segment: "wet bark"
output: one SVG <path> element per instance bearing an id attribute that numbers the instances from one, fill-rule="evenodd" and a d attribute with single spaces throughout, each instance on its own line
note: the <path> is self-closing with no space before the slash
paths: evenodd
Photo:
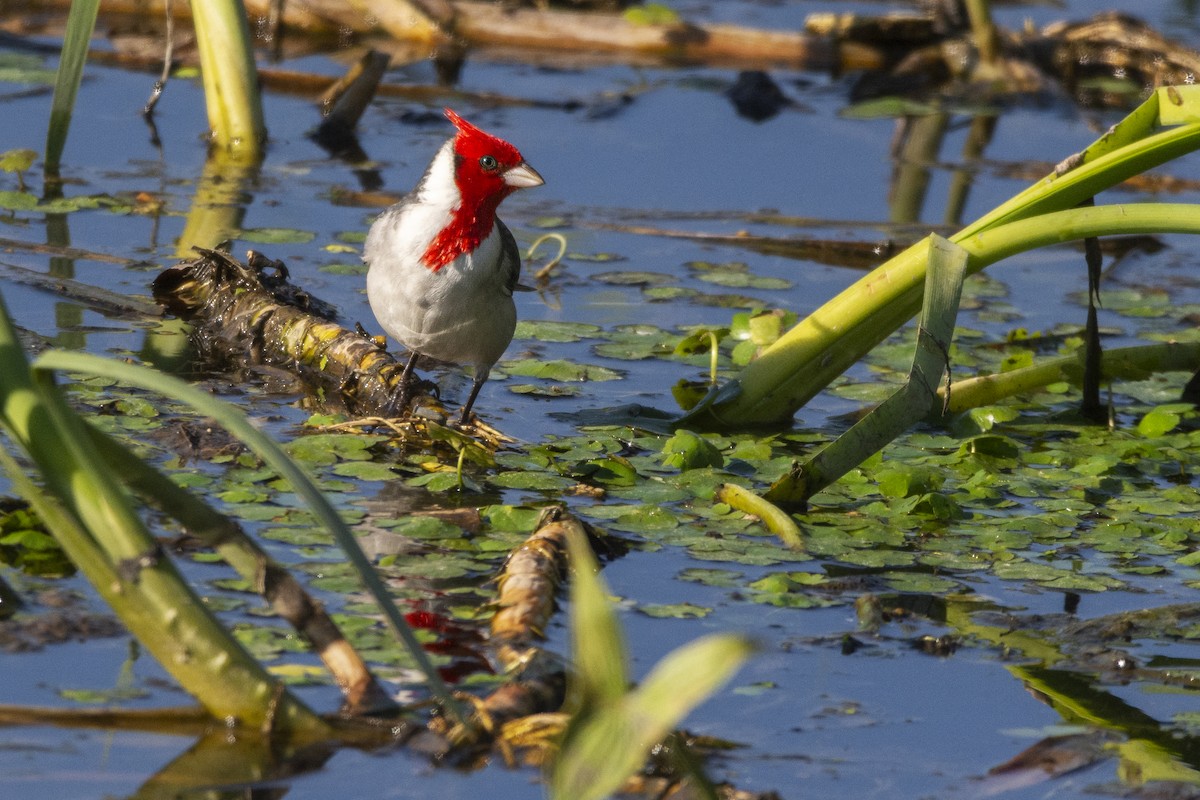
<path id="1" fill-rule="evenodd" d="M 286 267 L 252 252 L 246 265 L 217 250 L 199 250 L 199 257 L 164 270 L 152 283 L 154 298 L 168 310 L 195 325 L 192 338 L 205 358 L 221 363 L 233 362 L 269 365 L 293 371 L 329 404 L 340 404 L 350 413 L 361 416 L 388 416 L 404 368 L 380 343 L 361 333 L 348 330 L 332 320 L 332 308 L 287 281 Z"/>

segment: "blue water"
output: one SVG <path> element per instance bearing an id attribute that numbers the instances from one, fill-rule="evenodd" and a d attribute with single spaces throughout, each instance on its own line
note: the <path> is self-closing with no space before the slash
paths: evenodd
<path id="1" fill-rule="evenodd" d="M 782 71 L 774 76 L 802 106 L 761 124 L 737 117 L 719 90 L 734 80 L 733 69 L 606 66 L 550 69 L 480 58 L 467 63 L 461 88 L 538 99 L 579 99 L 594 109 L 611 108 L 612 93 L 628 92 L 635 99 L 613 115 L 545 109 L 456 107 L 482 126 L 514 142 L 546 179 L 546 186 L 508 199 L 501 213 L 525 243 L 540 216 L 563 216 L 573 252 L 621 254 L 616 264 L 568 259 L 555 296 L 519 295 L 523 319 L 587 321 L 605 328 L 648 321 L 663 327 L 728 324 L 730 310 L 685 302 L 649 305 L 637 288 L 601 284 L 592 277 L 615 268 L 664 272 L 680 285 L 713 290 L 686 274 L 692 260 L 745 260 L 756 275 L 787 278 L 794 287 L 784 292 L 738 290 L 804 315 L 859 276 L 857 271 L 695 242 L 611 231 L 604 223 L 785 235 L 806 231 L 727 219 L 670 219 L 688 212 L 772 211 L 788 216 L 862 223 L 888 221 L 893 121 L 843 118 L 847 80 Z M 763 650 L 726 689 L 690 717 L 687 728 L 746 745 L 716 762 L 714 776 L 745 790 L 778 791 L 782 797 L 973 797 L 972 781 L 1061 723 L 1061 717 L 1026 691 L 991 648 L 962 647 L 952 658 L 931 657 L 887 639 L 850 656 L 840 654 L 839 638 L 857 629 L 852 607 L 799 611 L 754 605 L 726 590 L 674 579 L 685 568 L 711 565 L 668 547 L 616 560 L 604 569 L 613 593 L 631 604 L 691 602 L 714 610 L 698 621 L 658 620 L 627 609 L 623 615 L 639 676 L 673 647 L 711 631 L 743 630 L 757 638 Z M 70 243 L 76 247 L 169 265 L 205 158 L 203 99 L 196 81 L 172 80 L 157 115 L 163 148 L 155 148 L 138 116 L 152 78 L 92 65 L 82 91 L 63 166 L 69 195 L 155 193 L 167 202 L 164 217 L 83 212 L 69 216 Z M 244 227 L 313 231 L 312 242 L 255 247 L 287 262 L 297 282 L 338 306 L 345 322 L 376 331 L 358 276 L 330 274 L 320 267 L 357 258 L 330 248 L 367 227 L 374 210 L 330 203 L 333 189 L 358 187 L 352 167 L 327 157 L 306 135 L 318 121 L 313 104 L 293 96 L 269 95 L 265 106 L 271 135 L 268 159 L 248 191 Z M 0 796 L 60 800 L 131 796 L 148 777 L 188 747 L 187 738 L 13 727 L 0 730 Z M 539 798 L 536 772 L 492 766 L 477 772 L 440 770 L 407 751 L 371 754 L 348 750 L 337 754 L 318 772 L 291 779 L 288 798 L 364 797 Z M 672 409 L 666 386 L 703 373 L 683 363 L 605 361 L 585 342 L 560 346 L 517 341 L 512 349 L 603 364 L 626 372 L 625 380 L 590 384 L 578 400 L 552 401 L 509 393 L 506 380 L 490 381 L 476 406 L 497 427 L 525 441 L 574 432 L 573 423 L 550 413 L 636 402 Z M 123 639 L 51 647 L 37 654 L 1 655 L 0 703 L 61 704 L 58 689 L 112 687 L 128 651 Z M 41 337 L 119 357 L 143 350 L 145 326 L 110 318 L 46 291 L 22 286 L 0 276 L 0 287 L 19 324 Z M 1089 143 L 1118 117 L 1060 106 L 1006 110 L 985 155 L 990 163 L 1057 160 Z M 1058 250 L 1015 258 L 992 270 L 1030 330 L 1081 319 L 1078 253 Z M 361 142 L 392 192 L 408 190 L 448 131 L 445 125 L 403 123 L 403 112 L 429 109 L 399 100 L 377 100 L 361 124 Z M 878 11 L 879 5 L 802 3 L 681 4 L 683 12 L 774 27 L 793 27 L 816 11 Z M 1189 598 L 1196 570 L 1177 568 L 1169 578 L 1143 580 L 1132 591 L 1085 595 L 1078 613 L 1085 617 Z M 1168 236 L 1173 260 L 1135 259 L 1116 276 L 1132 285 L 1175 279 L 1176 302 L 1200 301 L 1189 244 Z M 0 147 L 42 150 L 49 98 L 0 99 Z M 144 297 L 154 270 L 82 259 L 72 265 L 76 281 Z M 938 225 L 966 130 L 947 135 L 919 222 Z M 984 579 L 976 591 L 1031 614 L 1060 611 L 1062 594 Z M 1003 177 L 985 164 L 976 178 L 963 217 L 967 222 L 1026 186 L 1026 179 Z M 1091 785 L 1116 779 L 1113 761 L 1008 797 L 1083 797 Z M 1182 3 L 1155 0 L 1138 11 L 1178 37 L 1200 43 L 1195 15 Z M 1075 0 L 1065 9 L 1039 5 L 998 10 L 1005 24 L 1084 16 L 1106 4 Z M 0 216 L 0 237 L 45 242 L 45 221 L 28 213 Z M 163 672 L 143 657 L 134 668 L 139 684 L 153 688 L 145 704 L 183 704 L 183 695 L 159 687 Z M 306 415 L 285 400 L 254 405 L 281 436 Z M 802 424 L 816 428 L 851 404 L 822 396 L 800 414 Z M 1130 700 L 1162 716 L 1197 709 L 1191 696 Z M 0 254 L 0 263 L 46 272 L 47 256 L 18 249 Z M 281 66 L 336 74 L 341 68 L 329 58 L 311 56 Z M 1200 165 L 1194 157 L 1170 168 L 1177 177 L 1200 179 Z M 449 398 L 461 397 L 466 384 L 451 371 L 442 376 Z M 566 635 L 559 619 L 549 631 L 551 649 L 566 652 Z M 319 708 L 337 705 L 329 689 L 305 694 Z M 961 324 L 997 332 L 1004 328 L 967 314 Z M 1105 310 L 1100 320 L 1132 334 L 1127 321 Z M 427 79 L 428 64 L 419 63 L 394 73 Z M 850 224 L 822 235 L 868 236 Z M 538 501 L 535 493 L 511 492 L 507 502 Z M 910 634 L 943 632 L 918 621 Z M 1169 199 L 1195 203 L 1194 188 Z M 0 188 L 14 188 L 12 176 L 0 176 Z M 766 568 L 737 568 L 752 577 Z"/>

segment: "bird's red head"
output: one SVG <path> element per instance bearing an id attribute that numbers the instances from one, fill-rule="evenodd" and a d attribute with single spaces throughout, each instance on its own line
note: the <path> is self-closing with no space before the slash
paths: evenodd
<path id="1" fill-rule="evenodd" d="M 517 189 L 539 185 L 544 182 L 538 173 L 525 163 L 519 151 L 511 144 L 481 130 L 462 118 L 448 107 L 443 112 L 458 130 L 453 142 L 455 181 L 461 199 L 450 224 L 439 233 L 422 258 L 427 266 L 436 271 L 463 253 L 474 250 L 494 227 L 496 209 L 502 200 Z"/>
<path id="2" fill-rule="evenodd" d="M 504 173 L 524 162 L 521 154 L 513 145 L 478 128 L 461 117 L 450 108 L 445 108 L 444 113 L 459 131 L 454 140 L 456 180 L 461 192 L 469 190 L 471 194 L 481 198 L 497 195 L 502 199 L 517 188 L 504 181 Z"/>

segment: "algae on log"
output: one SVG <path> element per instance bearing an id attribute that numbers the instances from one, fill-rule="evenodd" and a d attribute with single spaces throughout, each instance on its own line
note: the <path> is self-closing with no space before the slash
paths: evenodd
<path id="1" fill-rule="evenodd" d="M 173 313 L 196 326 L 192 338 L 204 356 L 219 361 L 230 360 L 278 366 L 296 372 L 304 382 L 323 395 L 324 403 L 342 404 L 349 413 L 365 416 L 388 416 L 402 376 L 403 366 L 376 341 L 332 322 L 333 309 L 287 281 L 285 266 L 251 251 L 245 266 L 224 252 L 197 248 L 200 257 L 163 270 L 152 284 L 155 299 Z"/>

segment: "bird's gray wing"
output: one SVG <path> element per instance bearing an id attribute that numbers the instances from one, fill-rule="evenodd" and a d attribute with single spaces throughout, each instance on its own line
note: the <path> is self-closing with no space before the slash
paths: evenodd
<path id="1" fill-rule="evenodd" d="M 521 257 L 519 248 L 513 235 L 510 230 L 498 217 L 495 222 L 501 238 L 501 254 L 498 268 L 504 277 L 504 284 L 509 293 L 516 291 L 532 291 L 532 289 L 519 283 L 521 268 Z"/>

